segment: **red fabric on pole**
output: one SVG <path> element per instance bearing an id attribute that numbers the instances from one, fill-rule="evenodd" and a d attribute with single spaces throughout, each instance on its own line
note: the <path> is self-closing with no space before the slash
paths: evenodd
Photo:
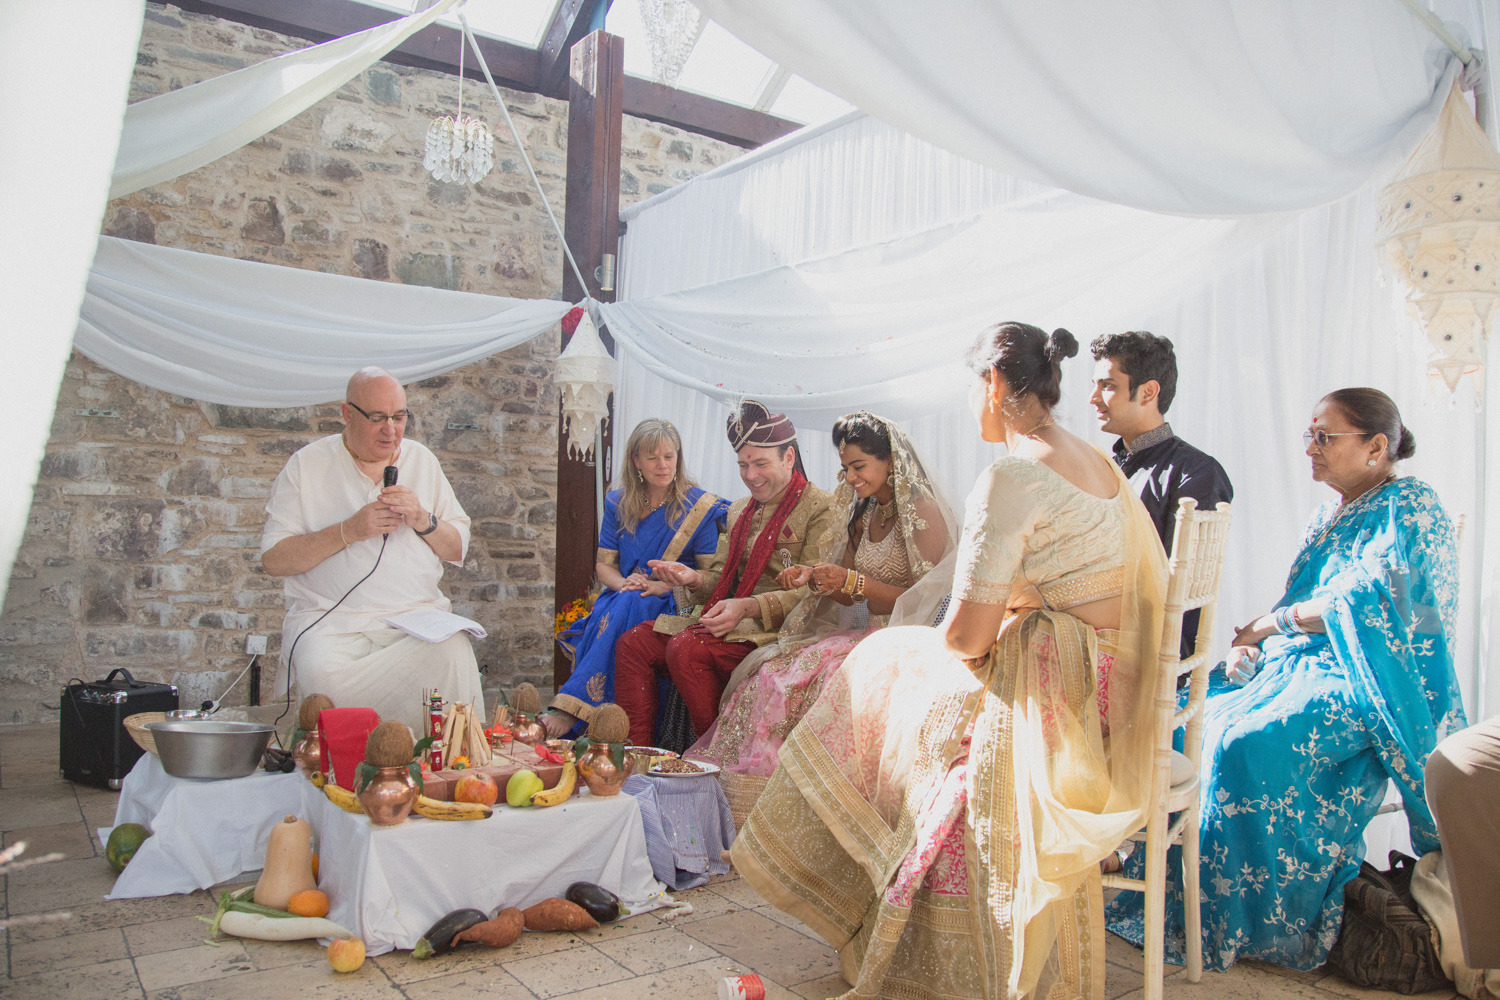
<path id="1" fill-rule="evenodd" d="M 322 709 L 318 718 L 318 728 L 321 745 L 321 766 L 327 779 L 352 791 L 358 765 L 364 760 L 366 743 L 369 735 L 381 721 L 374 709 L 362 707 Z"/>

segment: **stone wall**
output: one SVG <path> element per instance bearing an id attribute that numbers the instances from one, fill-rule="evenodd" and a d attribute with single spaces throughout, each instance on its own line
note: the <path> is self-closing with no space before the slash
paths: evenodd
<path id="1" fill-rule="evenodd" d="M 114 375 L 76 352 L 67 368 L 29 521 L 0 620 L 0 723 L 44 720 L 68 677 L 99 678 L 114 666 L 180 686 L 184 705 L 217 696 L 245 665 L 244 637 L 263 633 L 280 650 L 281 584 L 259 567 L 258 542 L 269 485 L 291 451 L 340 428 L 337 403 L 282 410 L 223 406 L 169 395 Z M 388 281 L 528 298 L 559 297 L 563 262 L 560 246 L 488 93 L 466 81 L 463 101 L 497 127 L 496 171 L 475 186 L 437 183 L 419 165 L 429 120 L 457 108 L 455 77 L 381 63 L 285 126 L 205 168 L 108 204 L 103 229 L 108 235 L 202 252 Z M 408 388 L 416 422 L 407 432 L 436 451 L 474 525 L 465 566 L 447 569 L 443 584 L 457 611 L 483 623 L 491 636 L 475 646 L 489 689 L 525 680 L 550 687 L 555 514 L 557 400 L 550 381 L 558 340 L 554 334 Z M 307 44 L 296 39 L 150 3 L 132 87 L 132 101 L 178 88 Z M 632 203 L 731 159 L 738 148 L 650 122 L 626 119 L 621 201 Z M 567 103 L 525 93 L 504 93 L 558 217 L 564 214 Z M 241 682 L 225 703 L 244 704 L 249 688 Z"/>

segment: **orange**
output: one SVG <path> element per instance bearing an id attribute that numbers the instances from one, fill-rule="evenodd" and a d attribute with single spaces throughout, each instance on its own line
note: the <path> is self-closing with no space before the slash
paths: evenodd
<path id="1" fill-rule="evenodd" d="M 329 897 L 318 889 L 300 891 L 290 898 L 287 906 L 288 912 L 298 916 L 309 917 L 325 917 L 328 913 L 330 908 Z"/>

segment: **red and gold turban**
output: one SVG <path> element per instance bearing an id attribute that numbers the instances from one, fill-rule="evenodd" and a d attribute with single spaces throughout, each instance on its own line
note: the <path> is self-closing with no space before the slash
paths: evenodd
<path id="1" fill-rule="evenodd" d="M 727 435 L 732 449 L 737 452 L 745 446 L 769 447 L 793 444 L 796 440 L 796 431 L 790 420 L 783 414 L 773 414 L 761 403 L 747 399 L 729 417 L 727 423 Z"/>

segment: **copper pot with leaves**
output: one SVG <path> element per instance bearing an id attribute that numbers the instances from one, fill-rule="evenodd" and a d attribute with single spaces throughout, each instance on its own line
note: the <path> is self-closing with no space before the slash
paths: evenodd
<path id="1" fill-rule="evenodd" d="M 335 707 L 329 697 L 319 693 L 313 693 L 304 698 L 299 707 L 297 728 L 293 735 L 293 757 L 299 770 L 307 777 L 321 769 L 321 742 L 318 732 L 318 715 L 322 710 Z"/>
<path id="2" fill-rule="evenodd" d="M 548 738 L 545 728 L 536 718 L 541 708 L 541 702 L 539 692 L 532 684 L 523 682 L 517 686 L 512 696 L 512 703 L 514 719 L 512 726 L 513 738 L 516 742 L 534 746 Z"/>
<path id="3" fill-rule="evenodd" d="M 406 820 L 422 791 L 422 780 L 418 755 L 426 750 L 433 738 L 429 736 L 414 744 L 409 730 L 403 723 L 387 720 L 373 730 L 367 740 L 365 759 L 357 768 L 354 790 L 365 813 L 374 825 L 398 825 Z"/>
<path id="4" fill-rule="evenodd" d="M 625 743 L 629 735 L 629 719 L 624 710 L 614 703 L 605 703 L 596 709 L 585 736 L 574 742 L 573 749 L 577 762 L 578 772 L 593 795 L 611 796 L 619 793 L 628 775 L 625 757 Z"/>

